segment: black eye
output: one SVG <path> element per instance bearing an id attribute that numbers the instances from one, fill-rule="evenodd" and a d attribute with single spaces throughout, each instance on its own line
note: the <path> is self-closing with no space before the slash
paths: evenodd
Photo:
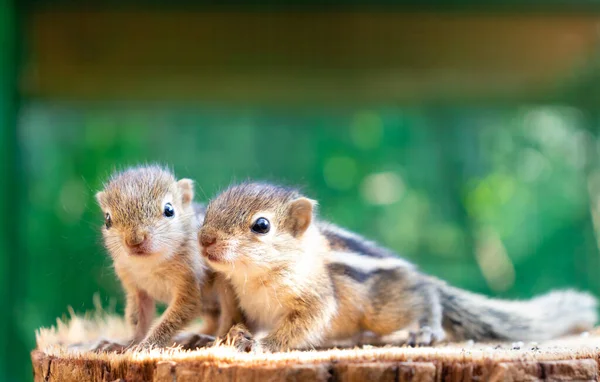
<path id="1" fill-rule="evenodd" d="M 173 206 L 172 207 L 171 203 L 166 203 L 164 209 L 163 213 L 165 217 L 173 217 L 175 213 Z"/>
<path id="2" fill-rule="evenodd" d="M 269 232 L 270 228 L 270 223 L 266 218 L 260 217 L 254 223 L 251 228 L 251 230 L 255 233 L 261 234 L 265 234 Z"/>
<path id="3" fill-rule="evenodd" d="M 105 216 L 105 225 L 106 229 L 110 229 L 112 225 L 112 222 L 111 217 L 109 213 L 106 213 Z"/>

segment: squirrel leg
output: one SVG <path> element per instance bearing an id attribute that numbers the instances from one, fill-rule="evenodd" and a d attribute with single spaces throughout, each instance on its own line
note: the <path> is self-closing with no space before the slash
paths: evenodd
<path id="1" fill-rule="evenodd" d="M 289 349 L 298 348 L 314 345 L 318 345 L 321 339 L 321 335 L 325 329 L 331 317 L 326 313 L 329 311 L 326 306 L 321 307 L 317 306 L 306 306 L 305 309 L 295 309 L 288 313 L 281 321 L 276 329 L 271 332 L 265 337 L 259 341 L 259 350 L 270 352 L 285 351 Z"/>
<path id="2" fill-rule="evenodd" d="M 326 331 L 327 326 L 335 312 L 335 302 L 330 299 L 319 299 L 315 298 L 308 302 L 304 300 L 300 301 L 280 320 L 278 324 L 268 335 L 260 339 L 254 339 L 252 335 L 243 324 L 238 324 L 232 327 L 225 339 L 241 351 L 270 352 L 285 351 L 291 349 L 296 349 L 320 345 L 322 333 Z"/>
<path id="3" fill-rule="evenodd" d="M 133 344 L 139 343 L 147 334 L 154 318 L 155 312 L 155 301 L 143 290 L 136 289 L 130 293 L 127 293 L 126 308 L 125 316 L 128 323 L 133 326 L 134 330 Z"/>
<path id="4" fill-rule="evenodd" d="M 423 304 L 418 321 L 418 330 L 409 332 L 408 346 L 428 346 L 443 340 L 445 337 L 445 333 L 442 327 L 442 308 L 439 295 L 433 286 L 429 286 L 423 290 Z"/>
<path id="5" fill-rule="evenodd" d="M 175 295 L 173 300 L 157 324 L 137 347 L 140 349 L 146 349 L 154 346 L 159 347 L 167 346 L 177 332 L 189 324 L 198 313 L 200 306 L 200 295 L 199 290 L 194 293 L 188 287 Z"/>
<path id="6" fill-rule="evenodd" d="M 134 287 L 126 288 L 126 299 L 125 318 L 128 324 L 133 328 L 134 334 L 132 339 L 124 343 L 115 341 L 110 339 L 101 339 L 92 347 L 91 351 L 100 352 L 123 352 L 128 348 L 138 343 L 144 338 L 150 327 L 155 313 L 155 304 L 153 299 L 145 292 Z"/>
<path id="7" fill-rule="evenodd" d="M 236 299 L 235 293 L 228 282 L 223 278 L 218 276 L 215 281 L 215 288 L 217 288 L 217 293 L 219 302 L 220 314 L 218 320 L 218 326 L 216 332 L 216 336 L 221 338 L 225 337 L 233 326 L 243 322 L 243 318 Z"/>

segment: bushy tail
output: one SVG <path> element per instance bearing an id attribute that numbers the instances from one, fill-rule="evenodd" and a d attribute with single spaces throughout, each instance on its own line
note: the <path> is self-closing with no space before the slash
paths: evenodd
<path id="1" fill-rule="evenodd" d="M 457 340 L 465 340 L 470 339 L 479 341 L 492 340 L 521 341 L 541 341 L 591 329 L 597 321 L 597 300 L 591 294 L 569 290 L 554 291 L 527 301 L 516 301 L 493 299 L 446 285 L 440 285 L 439 289 L 443 310 L 443 325 L 448 334 Z"/>

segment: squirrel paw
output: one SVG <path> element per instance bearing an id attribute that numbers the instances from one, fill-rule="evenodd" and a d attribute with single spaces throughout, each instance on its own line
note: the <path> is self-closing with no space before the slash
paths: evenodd
<path id="1" fill-rule="evenodd" d="M 199 348 L 209 347 L 213 345 L 215 340 L 213 336 L 202 334 L 192 334 L 189 333 L 177 336 L 174 340 L 175 344 L 181 346 L 185 350 L 193 350 Z"/>
<path id="2" fill-rule="evenodd" d="M 90 351 L 100 353 L 106 352 L 107 353 L 124 353 L 128 349 L 129 345 L 120 343 L 114 341 L 106 340 L 102 339 L 90 349 Z"/>
<path id="3" fill-rule="evenodd" d="M 245 352 L 250 352 L 258 348 L 258 342 L 254 339 L 252 335 L 249 331 L 245 326 L 241 324 L 237 324 L 231 328 L 225 338 L 225 342 L 227 345 L 234 346 L 238 351 Z"/>
<path id="4" fill-rule="evenodd" d="M 152 343 L 145 341 L 140 342 L 140 343 L 127 348 L 126 350 L 129 352 L 138 352 L 151 350 L 154 346 L 151 344 Z"/>
<path id="5" fill-rule="evenodd" d="M 444 337 L 443 331 L 434 331 L 431 327 L 427 326 L 423 326 L 417 331 L 410 331 L 408 340 L 407 345 L 412 347 L 419 346 L 430 346 L 435 343 L 442 340 Z"/>

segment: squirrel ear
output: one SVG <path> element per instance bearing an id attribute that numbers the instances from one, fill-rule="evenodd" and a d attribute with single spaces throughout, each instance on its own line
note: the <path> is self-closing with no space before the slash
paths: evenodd
<path id="1" fill-rule="evenodd" d="M 289 208 L 288 223 L 292 233 L 295 237 L 302 235 L 308 228 L 312 222 L 314 205 L 316 205 L 315 201 L 304 197 L 300 197 L 292 201 Z"/>
<path id="2" fill-rule="evenodd" d="M 183 204 L 186 205 L 192 202 L 192 201 L 194 197 L 194 182 L 190 179 L 182 179 L 177 182 L 177 186 L 181 194 Z"/>
<path id="3" fill-rule="evenodd" d="M 104 205 L 104 199 L 105 193 L 102 191 L 98 192 L 95 195 L 96 200 L 99 205 L 102 206 Z"/>

